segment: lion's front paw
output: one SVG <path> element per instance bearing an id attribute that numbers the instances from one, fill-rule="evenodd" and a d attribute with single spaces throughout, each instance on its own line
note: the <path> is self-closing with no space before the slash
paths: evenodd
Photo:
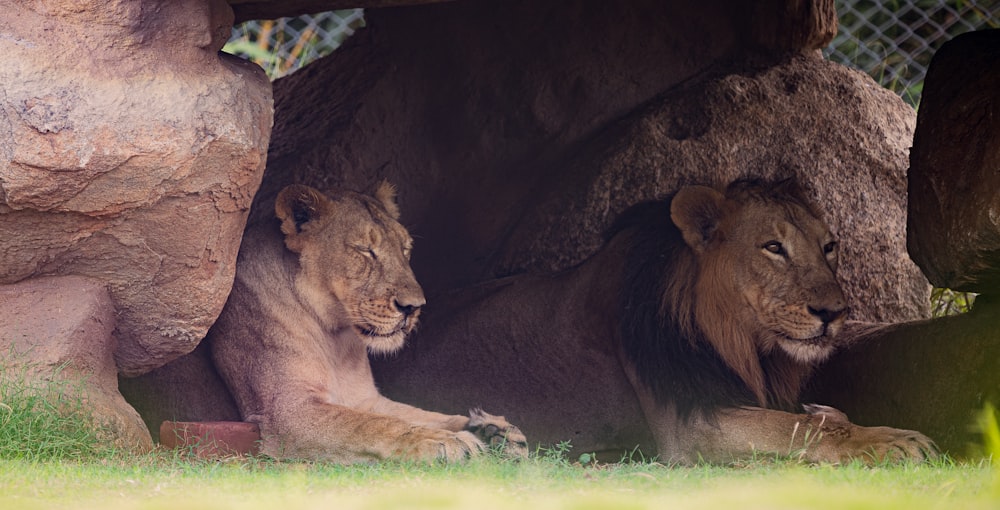
<path id="1" fill-rule="evenodd" d="M 844 445 L 850 449 L 861 453 L 851 456 L 872 463 L 914 461 L 923 461 L 936 458 L 939 454 L 938 448 L 932 440 L 921 433 L 916 431 L 886 427 L 859 427 L 853 431 L 852 436 Z"/>
<path id="2" fill-rule="evenodd" d="M 820 436 L 820 446 L 816 451 L 821 454 L 821 461 L 841 462 L 856 459 L 871 464 L 886 462 L 923 461 L 936 458 L 939 454 L 938 448 L 930 438 L 916 431 L 886 427 L 864 427 L 850 423 L 844 413 L 826 406 L 806 405 L 806 411 L 819 420 Z"/>
<path id="3" fill-rule="evenodd" d="M 463 461 L 482 452 L 485 448 L 483 443 L 474 435 L 467 431 L 453 432 L 444 430 L 415 427 L 398 439 L 398 445 L 392 456 L 397 460 L 413 461 L 430 463 L 437 462 L 445 462 L 450 463 Z"/>
<path id="4" fill-rule="evenodd" d="M 528 454 L 527 440 L 524 434 L 515 426 L 511 424 L 502 416 L 491 415 L 479 409 L 474 409 L 469 412 L 470 420 L 466 429 L 475 434 L 484 444 L 499 449 L 507 458 L 525 458 Z"/>

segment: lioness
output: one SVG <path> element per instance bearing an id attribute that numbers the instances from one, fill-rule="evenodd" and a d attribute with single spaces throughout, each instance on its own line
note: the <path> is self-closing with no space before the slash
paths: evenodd
<path id="1" fill-rule="evenodd" d="M 738 181 L 722 191 L 704 186 L 683 187 L 672 199 L 636 205 L 619 218 L 602 249 L 578 267 L 550 276 L 517 276 L 476 286 L 439 299 L 428 323 L 399 357 L 375 363 L 376 377 L 387 396 L 450 410 L 462 402 L 474 401 L 502 408 L 534 439 L 546 444 L 569 440 L 579 450 L 618 456 L 637 447 L 668 462 L 731 461 L 763 452 L 834 463 L 854 458 L 870 461 L 931 458 L 937 452 L 931 440 L 916 431 L 854 425 L 837 409 L 812 404 L 796 414 L 798 393 L 811 368 L 829 355 L 849 310 L 836 278 L 837 240 L 793 182 Z"/>
<path id="2" fill-rule="evenodd" d="M 243 420 L 260 424 L 263 453 L 278 458 L 312 459 L 346 463 L 375 460 L 456 461 L 481 451 L 485 443 L 503 445 L 508 456 L 526 455 L 526 440 L 519 430 L 501 418 L 474 409 L 468 416 L 438 414 L 381 397 L 373 382 L 367 353 L 392 353 L 403 346 L 405 337 L 414 329 L 425 299 L 409 265 L 412 240 L 398 220 L 399 214 L 393 187 L 383 183 L 373 197 L 346 191 L 323 193 L 307 186 L 291 185 L 276 196 L 275 217 L 247 229 L 238 257 L 234 287 L 221 315 L 206 337 L 215 365 L 235 399 Z"/>

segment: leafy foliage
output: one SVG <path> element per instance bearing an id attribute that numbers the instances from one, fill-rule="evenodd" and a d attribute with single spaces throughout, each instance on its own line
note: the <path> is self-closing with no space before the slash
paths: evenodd
<path id="1" fill-rule="evenodd" d="M 274 20 L 256 20 L 243 23 L 234 28 L 230 39 L 222 51 L 245 58 L 261 66 L 271 80 L 287 75 L 332 52 L 357 30 L 364 26 L 363 10 L 358 9 L 347 9 L 291 18 L 281 18 Z"/>
<path id="2" fill-rule="evenodd" d="M 967 292 L 959 292 L 944 288 L 933 288 L 931 295 L 932 317 L 940 317 L 970 312 L 975 300 L 976 294 Z"/>

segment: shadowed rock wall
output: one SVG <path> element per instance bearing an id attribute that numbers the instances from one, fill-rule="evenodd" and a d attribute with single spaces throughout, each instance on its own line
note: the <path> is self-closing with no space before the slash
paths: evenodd
<path id="1" fill-rule="evenodd" d="M 929 286 L 905 253 L 906 168 L 915 115 L 911 108 L 863 74 L 823 61 L 812 49 L 828 42 L 829 27 L 821 23 L 791 22 L 783 9 L 753 16 L 724 2 L 633 2 L 613 4 L 568 0 L 557 2 L 460 2 L 368 12 L 368 26 L 331 56 L 275 83 L 276 125 L 267 173 L 253 214 L 267 214 L 276 191 L 292 182 L 370 190 L 383 177 L 399 185 L 404 219 L 418 239 L 413 265 L 429 293 L 523 270 L 554 271 L 573 265 L 593 252 L 614 215 L 634 202 L 672 192 L 682 182 L 724 182 L 743 175 L 797 175 L 812 186 L 843 242 L 842 272 L 858 320 L 894 321 L 926 317 Z M 765 21 L 787 27 L 813 26 L 815 31 L 779 42 L 759 40 L 749 28 Z M 768 45 L 797 47 L 797 52 L 764 51 Z"/>
<path id="2" fill-rule="evenodd" d="M 913 144 L 909 181 L 910 187 L 909 252 L 936 286 L 978 293 L 996 293 L 1000 286 L 1000 147 L 1000 48 L 1000 29 L 964 34 L 942 47 L 935 56 L 925 82 L 919 125 Z"/>

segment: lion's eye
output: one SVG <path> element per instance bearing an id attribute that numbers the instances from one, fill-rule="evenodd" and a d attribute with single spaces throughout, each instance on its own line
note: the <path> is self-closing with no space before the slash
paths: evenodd
<path id="1" fill-rule="evenodd" d="M 776 241 L 769 241 L 762 246 L 765 250 L 773 254 L 785 256 L 786 252 L 783 246 L 780 242 Z"/>
<path id="2" fill-rule="evenodd" d="M 832 241 L 823 246 L 823 250 L 824 254 L 828 255 L 833 253 L 836 251 L 837 245 L 838 244 L 836 241 Z"/>
<path id="3" fill-rule="evenodd" d="M 367 257 L 373 260 L 377 260 L 377 256 L 372 247 L 364 245 L 357 245 L 353 247 L 362 254 Z"/>

